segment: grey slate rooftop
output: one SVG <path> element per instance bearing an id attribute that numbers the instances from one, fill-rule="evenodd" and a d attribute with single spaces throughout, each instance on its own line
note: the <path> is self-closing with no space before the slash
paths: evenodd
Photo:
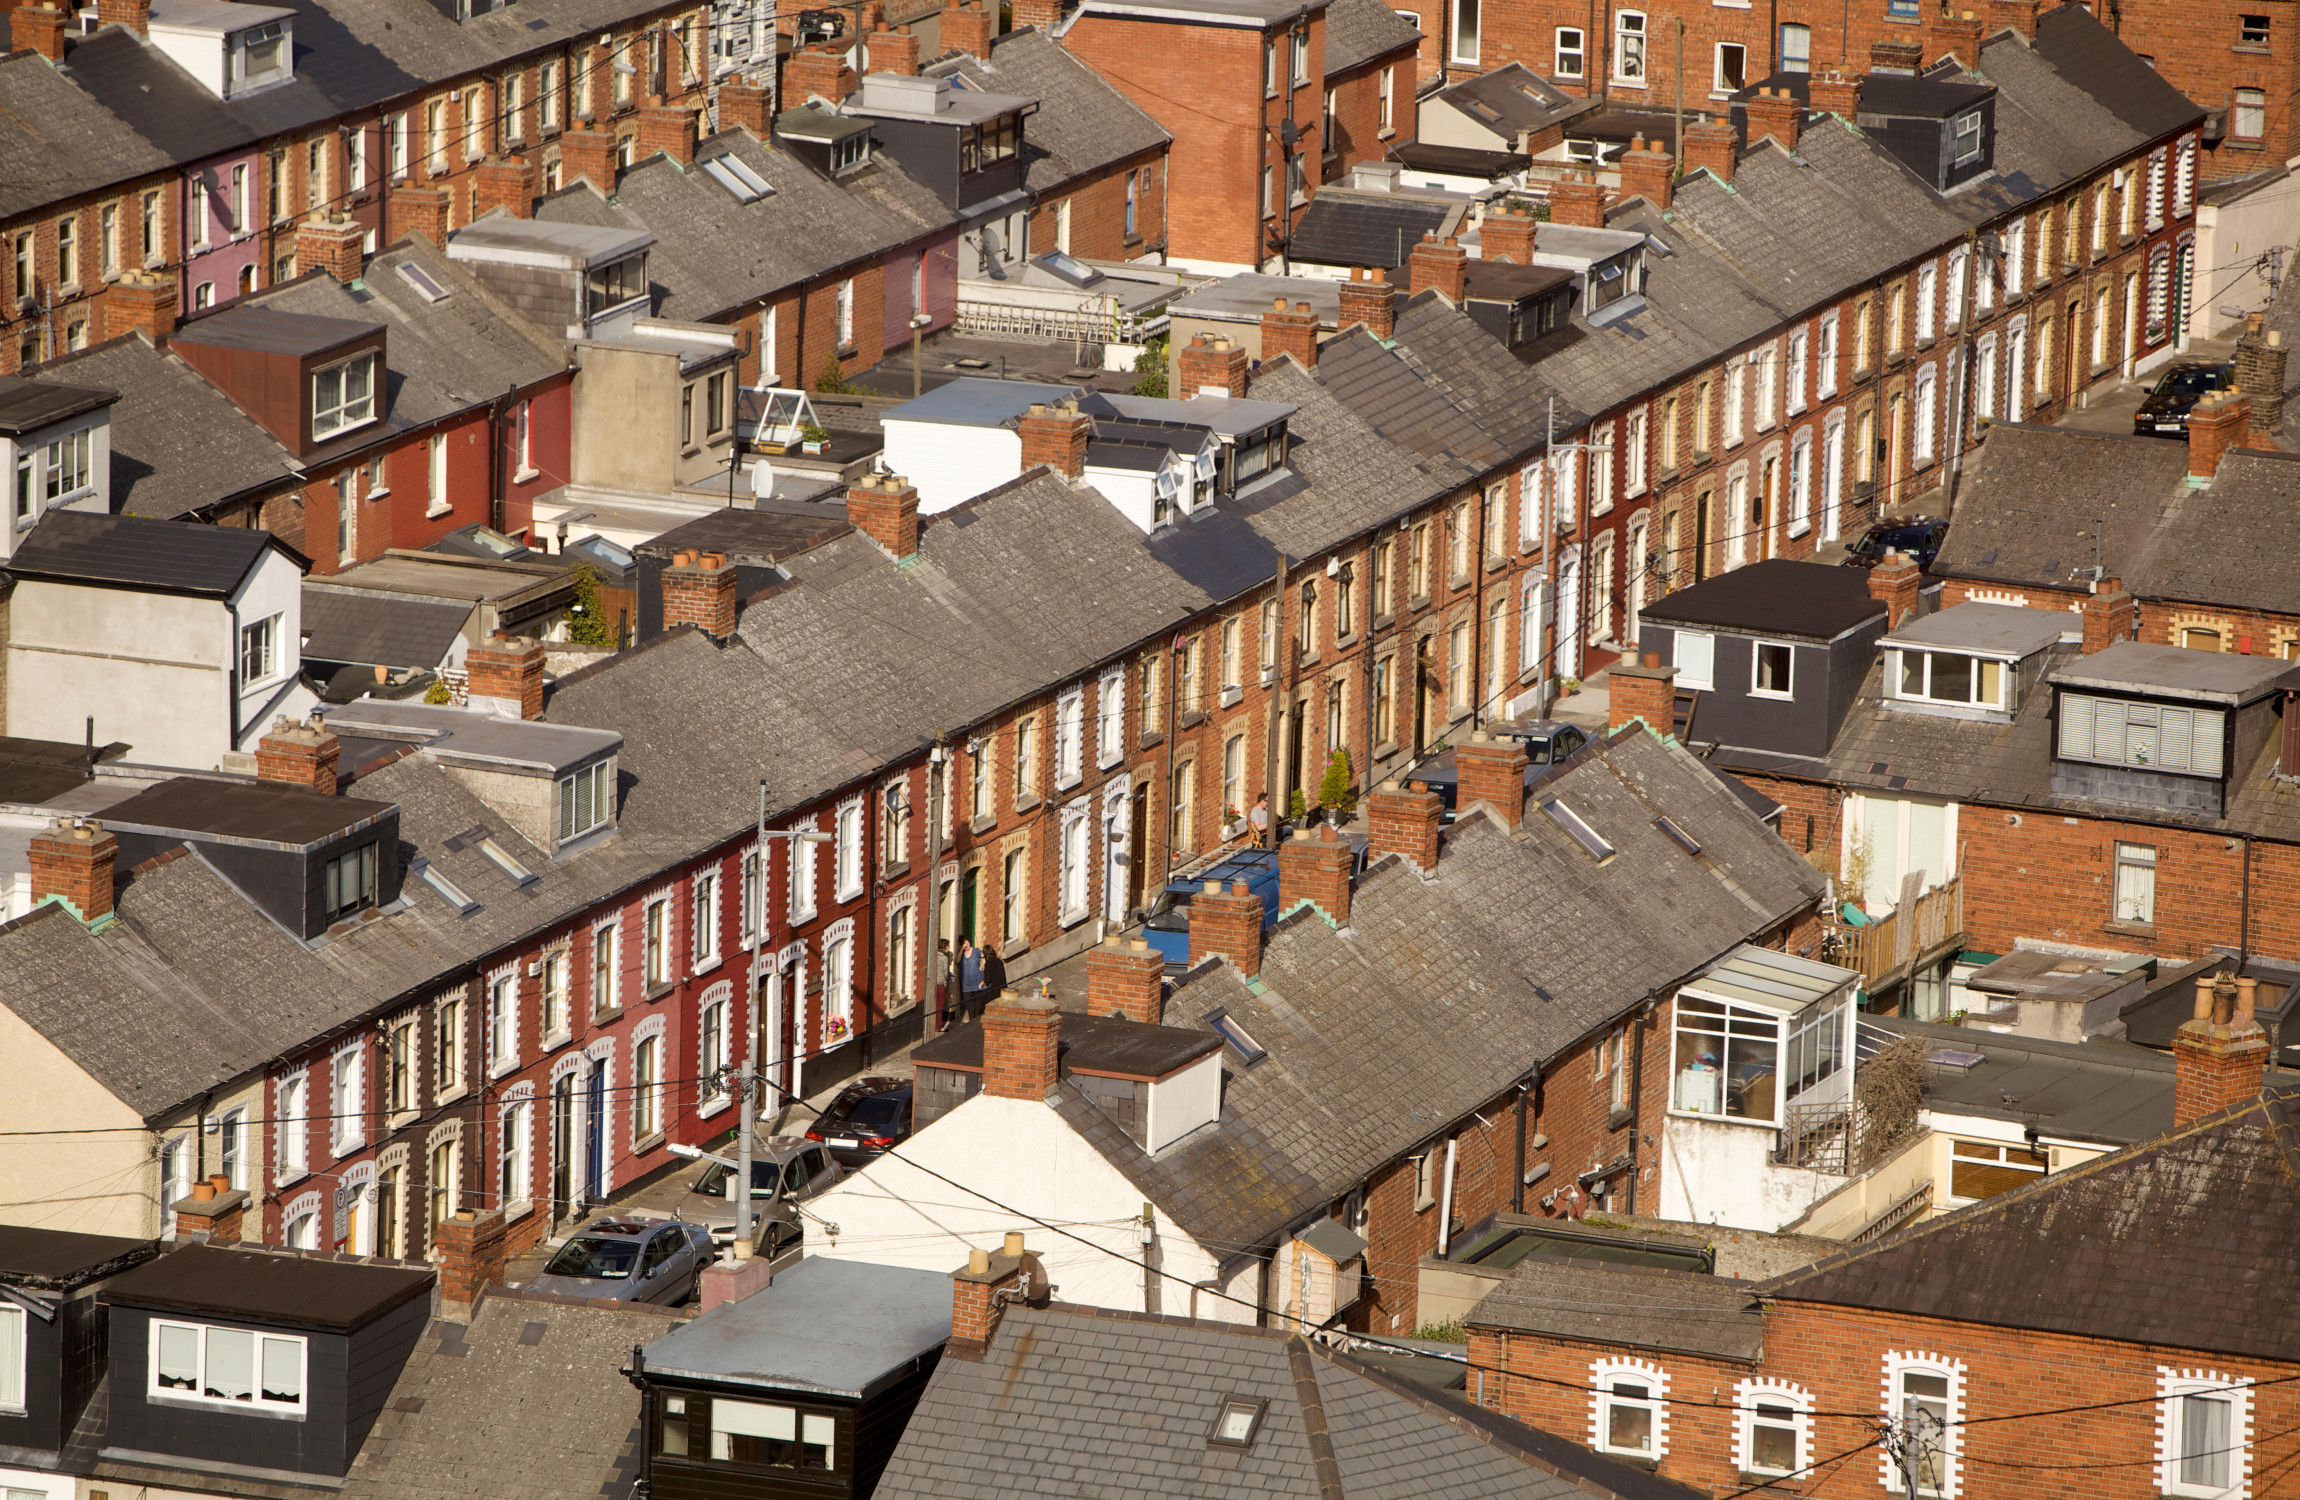
<path id="1" fill-rule="evenodd" d="M 368 591 L 331 588 L 307 579 L 300 604 L 304 660 L 431 669 L 441 663 L 471 617 L 471 607 L 463 602 L 400 598 Z"/>
<path id="2" fill-rule="evenodd" d="M 1122 92 L 1040 30 L 1030 29 L 993 37 L 988 58 L 956 53 L 922 70 L 927 76 L 957 78 L 978 89 L 1034 97 L 1039 105 L 1025 127 L 1030 155 L 1024 185 L 1033 192 L 1043 192 L 1164 144 L 1169 134 Z"/>
<path id="3" fill-rule="evenodd" d="M 1059 1305 L 1007 1309 L 980 1360 L 945 1356 L 876 1490 L 881 1500 L 1004 1500 L 1017 1495 L 1075 1496 L 1094 1493 L 1226 1497 L 1345 1494 L 1356 1500 L 1525 1496 L 1549 1500 L 1690 1500 L 1688 1489 L 1276 1330 Z M 1268 1403 L 1249 1446 L 1229 1450 L 1207 1443 L 1226 1398 Z"/>
<path id="4" fill-rule="evenodd" d="M 293 481 L 294 459 L 274 437 L 200 374 L 174 356 L 156 349 L 140 335 L 131 334 L 46 363 L 43 374 L 68 381 L 108 386 L 121 393 L 110 414 L 112 504 L 123 514 L 154 519 L 173 519 L 200 512 L 232 499 L 286 489 Z"/>
<path id="5" fill-rule="evenodd" d="M 0 432 L 15 437 L 116 402 L 120 393 L 106 389 L 76 387 L 52 378 L 36 379 L 20 376 L 0 377 Z"/>
<path id="6" fill-rule="evenodd" d="M 2019 1123 L 2049 1137 L 2123 1146 L 2155 1138 L 2172 1127 L 2174 1072 L 2171 1057 L 2150 1048 L 2100 1039 L 2071 1043 L 1880 1016 L 1863 1016 L 1861 1024 L 1893 1035 L 1917 1037 L 1928 1044 L 1933 1054 L 1978 1054 L 1981 1060 L 1968 1066 L 1933 1065 L 1927 1070 L 1926 1103 L 1937 1119 L 1942 1114 Z"/>
<path id="7" fill-rule="evenodd" d="M 910 1371 L 918 1360 L 935 1354 L 951 1336 L 953 1298 L 951 1277 L 941 1272 L 812 1255 L 776 1275 L 768 1287 L 685 1322 L 648 1345 L 644 1354 L 649 1374 L 865 1399 Z"/>
<path id="8" fill-rule="evenodd" d="M 349 1331 L 431 1290 L 436 1274 L 428 1267 L 357 1261 L 206 1244 L 189 1244 L 114 1278 L 105 1288 L 106 1299 L 139 1307 L 239 1317 L 292 1326 Z"/>
<path id="9" fill-rule="evenodd" d="M 1412 19 L 1378 0 L 1330 0 L 1325 11 L 1324 66 L 1328 79 L 1391 53 L 1418 45 L 1422 34 Z"/>
<path id="10" fill-rule="evenodd" d="M 295 555 L 268 532 L 64 509 L 49 512 L 20 543 L 8 567 L 17 577 L 213 598 L 227 597 L 237 590 L 271 547 Z"/>
<path id="11" fill-rule="evenodd" d="M 1770 558 L 1729 571 L 1662 597 L 1643 608 L 1643 618 L 1665 624 L 1793 636 L 1828 641 L 1885 614 L 1885 607 L 1870 594 L 1865 570 Z"/>
<path id="12" fill-rule="evenodd" d="M 1465 1325 L 1756 1364 L 1763 1352 L 1763 1316 L 1747 1283 L 1686 1271 L 1536 1255 L 1528 1258 L 1465 1316 Z"/>
<path id="13" fill-rule="evenodd" d="M 2052 612 L 1996 604 L 1967 601 L 1938 612 L 1908 620 L 1879 641 L 1881 646 L 1958 650 L 2020 658 L 2058 643 L 2075 622 L 2059 618 Z"/>

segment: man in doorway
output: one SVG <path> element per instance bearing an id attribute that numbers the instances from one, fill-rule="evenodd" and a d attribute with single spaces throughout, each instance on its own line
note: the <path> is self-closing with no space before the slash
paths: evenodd
<path id="1" fill-rule="evenodd" d="M 1249 818 L 1254 842 L 1257 847 L 1267 847 L 1270 841 L 1271 821 L 1268 791 L 1259 794 L 1249 813 Z"/>

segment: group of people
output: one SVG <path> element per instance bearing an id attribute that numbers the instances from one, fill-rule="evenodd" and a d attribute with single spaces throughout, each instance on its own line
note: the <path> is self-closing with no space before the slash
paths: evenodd
<path id="1" fill-rule="evenodd" d="M 937 1025 L 939 1030 L 979 1018 L 991 999 L 1005 988 L 1006 974 L 1003 961 L 996 949 L 986 944 L 978 945 L 964 935 L 958 938 L 955 952 L 949 939 L 937 941 L 944 974 Z M 956 1005 L 951 1002 L 955 989 Z"/>

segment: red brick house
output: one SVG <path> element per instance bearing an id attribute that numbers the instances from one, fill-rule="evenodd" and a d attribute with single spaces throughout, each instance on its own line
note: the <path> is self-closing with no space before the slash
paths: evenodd
<path id="1" fill-rule="evenodd" d="M 2182 1091 L 2173 1132 L 1759 1284 L 1531 1259 L 1469 1317 L 1472 1383 L 1484 1404 L 1717 1493 L 1764 1484 L 1822 1496 L 1917 1490 L 1943 1497 L 2264 1494 L 2295 1454 L 2293 1389 L 2300 1353 L 2267 1306 L 2287 1266 L 2293 1091 L 2283 1082 L 2260 1088 L 2266 1039 L 2225 993 L 2175 1041 Z M 2190 1266 L 2220 1264 L 2233 1295 L 2220 1300 L 2166 1296 Z"/>

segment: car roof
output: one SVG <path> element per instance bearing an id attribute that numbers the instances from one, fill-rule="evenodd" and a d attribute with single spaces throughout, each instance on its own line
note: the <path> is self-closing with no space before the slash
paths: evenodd
<path id="1" fill-rule="evenodd" d="M 645 1239 L 664 1228 L 679 1224 L 680 1220 L 643 1218 L 632 1216 L 598 1220 L 577 1232 L 583 1236 L 606 1238 Z"/>

